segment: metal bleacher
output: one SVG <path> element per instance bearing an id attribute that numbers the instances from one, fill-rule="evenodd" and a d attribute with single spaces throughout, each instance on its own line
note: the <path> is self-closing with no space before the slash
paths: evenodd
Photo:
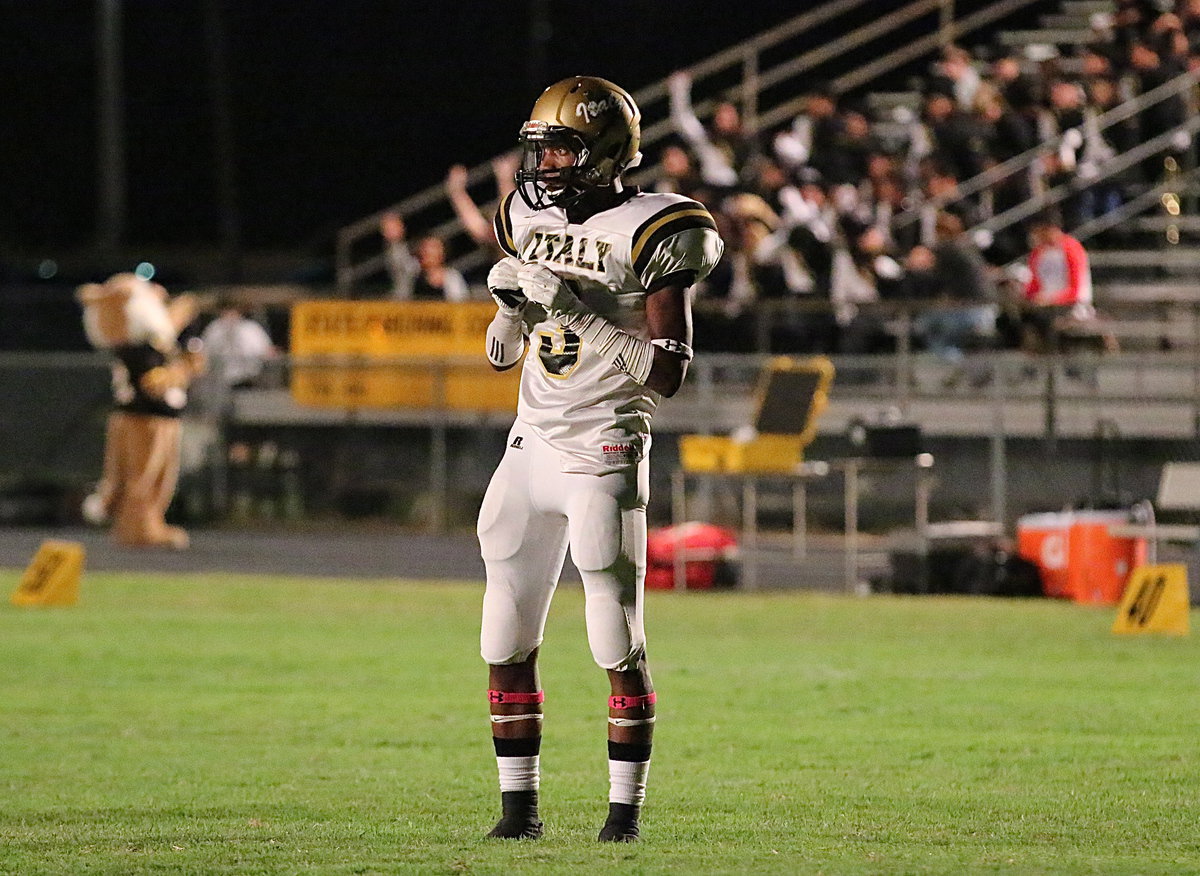
<path id="1" fill-rule="evenodd" d="M 876 0 L 829 0 L 759 35 L 683 69 L 692 78 L 696 114 L 702 118 L 710 116 L 719 98 L 736 97 L 747 125 L 762 131 L 791 119 L 801 109 L 803 85 L 814 77 L 827 78 L 837 93 L 860 90 L 953 41 L 960 40 L 1034 6 L 1047 5 L 1047 0 L 998 0 L 965 15 L 956 14 L 954 0 L 923 0 L 887 5 L 885 13 L 872 15 L 880 5 Z M 452 264 L 464 271 L 479 266 L 488 256 L 465 241 L 465 230 L 450 210 L 444 185 L 438 183 L 358 220 L 339 230 L 336 246 L 337 294 L 349 298 L 360 283 L 385 269 L 378 231 L 380 218 L 387 212 L 400 213 L 411 227 L 421 227 L 448 240 L 450 252 L 461 251 Z M 664 79 L 633 92 L 643 115 L 643 150 L 649 153 L 674 132 L 667 110 L 668 87 Z M 467 189 L 486 214 L 495 207 L 495 188 L 490 160 L 468 169 Z M 872 49 L 872 58 L 855 69 L 838 73 L 837 64 L 847 52 Z M 842 38 L 814 46 L 808 37 L 818 28 L 845 27 Z M 918 27 L 922 34 L 898 46 L 894 36 L 901 27 Z M 659 168 L 652 164 L 631 175 L 634 183 L 652 178 Z"/>
<path id="2" fill-rule="evenodd" d="M 1107 325 L 1123 345 L 1120 355 L 1088 359 L 1090 380 L 1078 385 L 1061 377 L 1074 366 L 1057 360 L 1030 364 L 1017 353 L 991 352 L 996 371 L 1024 374 L 1001 394 L 990 386 L 959 387 L 949 398 L 938 378 L 939 364 L 918 353 L 839 361 L 839 374 L 870 378 L 839 383 L 822 429 L 837 429 L 850 417 L 894 403 L 933 432 L 988 434 L 1002 418 L 995 415 L 958 417 L 967 400 L 988 410 L 998 406 L 1009 412 L 1004 427 L 1022 434 L 1092 433 L 1101 419 L 1118 417 L 1131 435 L 1164 430 L 1177 435 L 1195 434 L 1200 425 L 1191 376 L 1200 373 L 1200 285 L 1192 266 L 1200 263 L 1200 219 L 1192 210 L 1200 184 L 1195 168 L 1179 168 L 1159 185 L 1134 194 L 1120 208 L 1073 231 L 1092 251 L 1096 298 Z M 878 54 L 855 69 L 835 74 L 831 84 L 839 94 L 879 86 L 864 96 L 875 125 L 882 129 L 902 110 L 916 111 L 921 96 L 913 82 L 887 75 L 953 41 L 960 41 L 1019 12 L 1041 11 L 1040 28 L 993 32 L 992 41 L 1003 46 L 1025 45 L 1031 69 L 1051 56 L 1060 70 L 1072 71 L 1079 43 L 1092 38 L 1092 16 L 1115 10 L 1114 0 L 1002 0 L 958 17 L 953 3 L 927 0 L 887 7 L 887 13 L 863 21 L 864 0 L 836 0 L 810 10 L 753 39 L 690 66 L 698 115 L 706 117 L 719 97 L 737 96 L 749 123 L 763 129 L 794 115 L 805 78 L 824 74 L 830 61 L 860 47 L 878 47 Z M 750 356 L 739 369 L 725 356 L 711 369 L 699 358 L 690 383 L 660 419 L 662 428 L 722 429 L 739 422 L 737 383 L 721 385 L 731 374 L 755 372 L 761 357 Z M 376 229 L 380 213 L 371 215 L 342 230 L 338 246 L 338 278 L 343 295 L 380 265 Z M 1055 137 L 961 185 L 943 204 L 974 195 L 1009 175 L 1027 172 L 1061 144 Z M 1113 109 L 1097 120 L 1101 130 L 1174 96 L 1193 94 L 1200 74 L 1188 73 Z M 649 150 L 671 132 L 664 81 L 635 92 L 644 114 L 645 147 Z M 993 235 L 1074 194 L 1074 186 L 1059 186 L 983 223 L 969 233 Z M 1104 165 L 1096 180 L 1166 152 L 1176 132 L 1169 132 Z M 442 186 L 433 186 L 389 208 L 417 217 L 444 201 Z M 845 38 L 815 48 L 804 37 L 817 27 L 846 26 Z M 915 23 L 924 26 L 925 34 L 897 48 L 893 36 L 898 26 Z M 1172 415 L 1149 418 L 1124 408 L 1148 401 L 1164 406 Z M 486 163 L 469 171 L 474 190 L 487 192 L 492 172 Z M 433 230 L 453 238 L 463 233 L 452 217 Z M 1200 130 L 1200 114 L 1192 114 L 1182 129 L 1190 137 Z M 473 251 L 459 258 L 461 268 L 484 256 Z M 640 169 L 641 178 L 654 175 L 656 167 Z M 772 319 L 769 308 L 763 307 L 761 319 Z M 917 221 L 907 213 L 900 222 Z"/>

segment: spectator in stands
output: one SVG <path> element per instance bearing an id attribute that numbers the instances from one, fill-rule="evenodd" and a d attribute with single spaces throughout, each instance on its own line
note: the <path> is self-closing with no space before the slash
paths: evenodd
<path id="1" fill-rule="evenodd" d="M 1032 249 L 1028 261 L 1029 278 L 1024 291 L 1026 309 L 1022 317 L 1025 338 L 1023 345 L 1028 352 L 1043 352 L 1058 349 L 1062 333 L 1072 325 L 1094 321 L 1092 283 L 1088 255 L 1082 244 L 1064 230 L 1062 217 L 1057 210 L 1049 209 L 1037 215 L 1029 224 Z"/>
<path id="2" fill-rule="evenodd" d="M 965 180 L 981 172 L 985 145 L 984 128 L 975 118 L 959 110 L 954 100 L 952 90 L 942 85 L 931 88 L 925 95 L 922 116 L 930 146 L 930 152 L 935 155 L 941 164 L 946 165 L 957 179 Z"/>
<path id="3" fill-rule="evenodd" d="M 999 55 L 991 64 L 987 78 L 997 88 L 1008 105 L 1016 109 L 1038 103 L 1039 91 L 1036 79 L 1023 71 L 1021 61 L 1017 55 L 1010 52 Z"/>
<path id="4" fill-rule="evenodd" d="M 1200 51 L 1200 0 L 1177 0 L 1177 12 L 1180 22 L 1180 26 L 1187 38 L 1190 48 L 1193 53 Z"/>
<path id="5" fill-rule="evenodd" d="M 1173 56 L 1165 60 L 1153 44 L 1144 40 L 1135 40 L 1129 49 L 1129 64 L 1136 79 L 1139 93 L 1143 94 L 1166 83 L 1185 71 L 1180 61 Z M 1144 142 L 1164 134 L 1185 123 L 1188 117 L 1188 109 L 1186 101 L 1182 95 L 1173 95 L 1148 107 L 1140 113 L 1138 119 L 1140 139 Z M 1164 159 L 1162 155 L 1148 157 L 1142 164 L 1143 182 L 1154 184 L 1161 180 L 1164 170 Z M 1183 142 L 1173 145 L 1167 156 L 1178 159 L 1189 145 L 1185 137 Z"/>
<path id="6" fill-rule="evenodd" d="M 973 107 L 977 91 L 982 82 L 982 78 L 976 69 L 970 52 L 960 46 L 950 45 L 943 48 L 941 60 L 935 69 L 938 75 L 945 77 L 951 84 L 953 96 L 961 110 L 968 111 Z"/>
<path id="7" fill-rule="evenodd" d="M 923 186 L 920 205 L 917 209 L 920 219 L 920 229 L 919 242 L 931 248 L 937 241 L 936 222 L 939 213 L 944 211 L 956 214 L 966 229 L 972 227 L 983 219 L 979 204 L 972 198 L 958 198 L 959 180 L 951 165 L 940 162 L 935 158 L 925 163 L 923 174 Z"/>
<path id="8" fill-rule="evenodd" d="M 268 361 L 276 357 L 279 351 L 262 325 L 247 315 L 233 298 L 222 301 L 219 315 L 204 328 L 201 339 L 213 367 L 213 371 L 228 387 L 236 389 L 252 387 L 258 382 Z"/>
<path id="9" fill-rule="evenodd" d="M 463 301 L 469 298 L 469 289 L 461 273 L 447 264 L 444 242 L 436 236 L 428 235 L 418 240 L 414 252 L 408 248 L 406 229 L 402 217 L 395 213 L 386 213 L 381 220 L 380 231 L 385 241 L 387 265 L 392 282 L 391 298 L 403 300 L 430 300 Z"/>
<path id="10" fill-rule="evenodd" d="M 1113 158 L 1137 145 L 1137 132 L 1134 122 L 1129 119 L 1114 122 L 1101 129 L 1097 121 L 1121 102 L 1116 81 L 1108 76 L 1094 76 L 1086 84 L 1087 99 L 1083 129 L 1084 141 L 1079 172 L 1080 178 L 1086 181 L 1099 177 Z M 1130 180 L 1127 173 L 1118 173 L 1099 180 L 1080 193 L 1081 220 L 1088 221 L 1103 215 L 1119 207 L 1124 199 L 1124 186 Z"/>
<path id="11" fill-rule="evenodd" d="M 1113 43 L 1122 54 L 1127 55 L 1133 44 L 1147 38 L 1154 20 L 1160 13 L 1152 0 L 1117 0 L 1117 8 L 1113 16 Z"/>
<path id="12" fill-rule="evenodd" d="M 942 383 L 947 388 L 956 385 L 967 373 L 963 366 L 965 352 L 992 337 L 995 329 L 997 289 L 979 249 L 963 234 L 962 221 L 954 214 L 943 212 L 938 215 L 936 225 L 937 241 L 932 249 L 919 248 L 910 253 L 908 265 L 913 285 L 924 285 L 919 293 L 931 306 L 921 310 L 914 323 L 915 334 L 928 350 L 953 367 Z M 982 373 L 969 374 L 973 384 L 981 383 Z"/>
<path id="13" fill-rule="evenodd" d="M 887 249 L 885 238 L 876 227 L 857 228 L 851 223 L 846 223 L 848 244 L 835 250 L 831 275 L 831 300 L 839 331 L 838 352 L 845 354 L 868 354 L 886 351 L 889 343 L 884 315 L 877 309 L 862 307 L 898 297 L 904 270 Z"/>
<path id="14" fill-rule="evenodd" d="M 834 142 L 831 152 L 823 162 L 825 166 L 823 173 L 832 184 L 856 186 L 867 176 L 871 157 L 879 149 L 864 111 L 858 108 L 846 108 L 841 117 L 841 130 Z"/>
<path id="15" fill-rule="evenodd" d="M 688 73 L 680 71 L 671 75 L 668 82 L 671 118 L 677 132 L 688 144 L 699 163 L 700 176 L 707 185 L 719 188 L 733 188 L 738 185 L 743 170 L 756 152 L 754 138 L 744 129 L 737 106 L 728 101 L 720 101 L 717 105 L 711 126 L 705 128 L 692 109 L 691 94 L 692 79 Z"/>
<path id="16" fill-rule="evenodd" d="M 827 194 L 827 190 L 819 173 L 811 169 L 805 169 L 799 173 L 799 186 L 787 187 L 780 191 L 782 229 L 786 237 L 787 247 L 799 260 L 808 279 L 808 285 L 792 284 L 795 294 L 813 294 L 827 301 L 830 295 L 833 252 L 839 228 L 839 218 Z"/>
<path id="17" fill-rule="evenodd" d="M 903 214 L 910 208 L 907 190 L 903 180 L 897 172 L 875 181 L 866 208 L 869 223 L 881 231 L 889 248 L 900 253 L 906 253 L 919 243 L 920 225 L 916 223 L 901 224 L 892 221 Z"/>
<path id="18" fill-rule="evenodd" d="M 1039 136 L 1043 142 L 1057 141 L 1058 149 L 1042 158 L 1042 177 L 1047 187 L 1071 186 L 1076 179 L 1080 153 L 1084 144 L 1084 93 L 1076 83 L 1063 77 L 1049 81 L 1046 89 L 1048 106 L 1042 115 Z M 1060 202 L 1060 207 L 1066 227 L 1074 228 L 1083 222 L 1082 200 L 1078 192 L 1073 192 Z"/>
<path id="19" fill-rule="evenodd" d="M 661 171 L 652 185 L 652 191 L 674 193 L 694 197 L 696 192 L 704 186 L 691 155 L 684 145 L 672 142 L 667 144 L 661 151 L 659 167 Z"/>
<path id="20" fill-rule="evenodd" d="M 1114 75 L 1117 67 L 1113 58 L 1114 53 L 1110 45 L 1099 43 L 1094 43 L 1083 48 L 1080 54 L 1080 73 L 1087 80 L 1097 77 L 1110 77 Z"/>
<path id="21" fill-rule="evenodd" d="M 464 165 L 454 165 L 449 169 L 446 180 L 446 191 L 451 204 L 464 229 L 476 245 L 490 249 L 495 260 L 502 258 L 504 254 L 495 239 L 492 223 L 483 213 L 467 191 L 468 171 Z M 519 156 L 513 151 L 493 160 L 492 165 L 498 199 L 502 199 L 515 188 L 515 174 L 519 164 Z"/>
<path id="22" fill-rule="evenodd" d="M 812 168 L 825 179 L 832 179 L 836 175 L 837 145 L 842 135 L 844 124 L 838 111 L 835 93 L 829 83 L 814 81 L 809 86 L 804 96 L 804 108 L 795 118 L 789 128 L 776 134 L 773 143 L 774 152 L 784 167 L 794 171 L 802 167 Z"/>

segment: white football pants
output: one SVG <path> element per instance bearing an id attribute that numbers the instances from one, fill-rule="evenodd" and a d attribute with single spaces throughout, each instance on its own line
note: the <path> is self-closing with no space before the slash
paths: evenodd
<path id="1" fill-rule="evenodd" d="M 541 644 L 550 603 L 569 547 L 584 584 L 588 642 L 595 662 L 604 669 L 631 669 L 645 653 L 645 638 L 642 610 L 646 557 L 648 481 L 648 459 L 621 471 L 600 475 L 562 472 L 559 453 L 518 420 L 509 435 L 507 449 L 491 480 L 480 509 L 477 531 L 487 576 L 482 615 L 481 656 L 490 665 L 521 663 Z"/>

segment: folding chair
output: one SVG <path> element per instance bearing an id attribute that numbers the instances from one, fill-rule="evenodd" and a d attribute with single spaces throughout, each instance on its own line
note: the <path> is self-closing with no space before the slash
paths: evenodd
<path id="1" fill-rule="evenodd" d="M 768 473 L 787 473 L 795 471 L 803 460 L 804 450 L 816 436 L 818 418 L 828 405 L 828 394 L 834 375 L 834 366 L 828 357 L 799 358 L 775 357 L 765 365 L 759 377 L 756 393 L 756 411 L 752 425 L 755 433 L 751 438 L 742 441 L 730 436 L 686 435 L 680 437 L 681 466 L 687 472 Z"/>

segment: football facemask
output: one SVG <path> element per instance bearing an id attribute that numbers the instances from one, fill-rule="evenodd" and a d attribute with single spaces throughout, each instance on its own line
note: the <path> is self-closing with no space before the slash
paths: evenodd
<path id="1" fill-rule="evenodd" d="M 522 161 L 516 176 L 516 183 L 522 197 L 532 209 L 539 210 L 554 206 L 564 207 L 582 197 L 593 185 L 589 184 L 587 164 L 590 152 L 579 136 L 563 128 L 552 128 L 543 122 L 530 121 L 523 124 L 521 132 Z M 556 167 L 546 159 L 547 152 L 552 150 L 567 150 L 574 155 L 573 164 Z"/>

